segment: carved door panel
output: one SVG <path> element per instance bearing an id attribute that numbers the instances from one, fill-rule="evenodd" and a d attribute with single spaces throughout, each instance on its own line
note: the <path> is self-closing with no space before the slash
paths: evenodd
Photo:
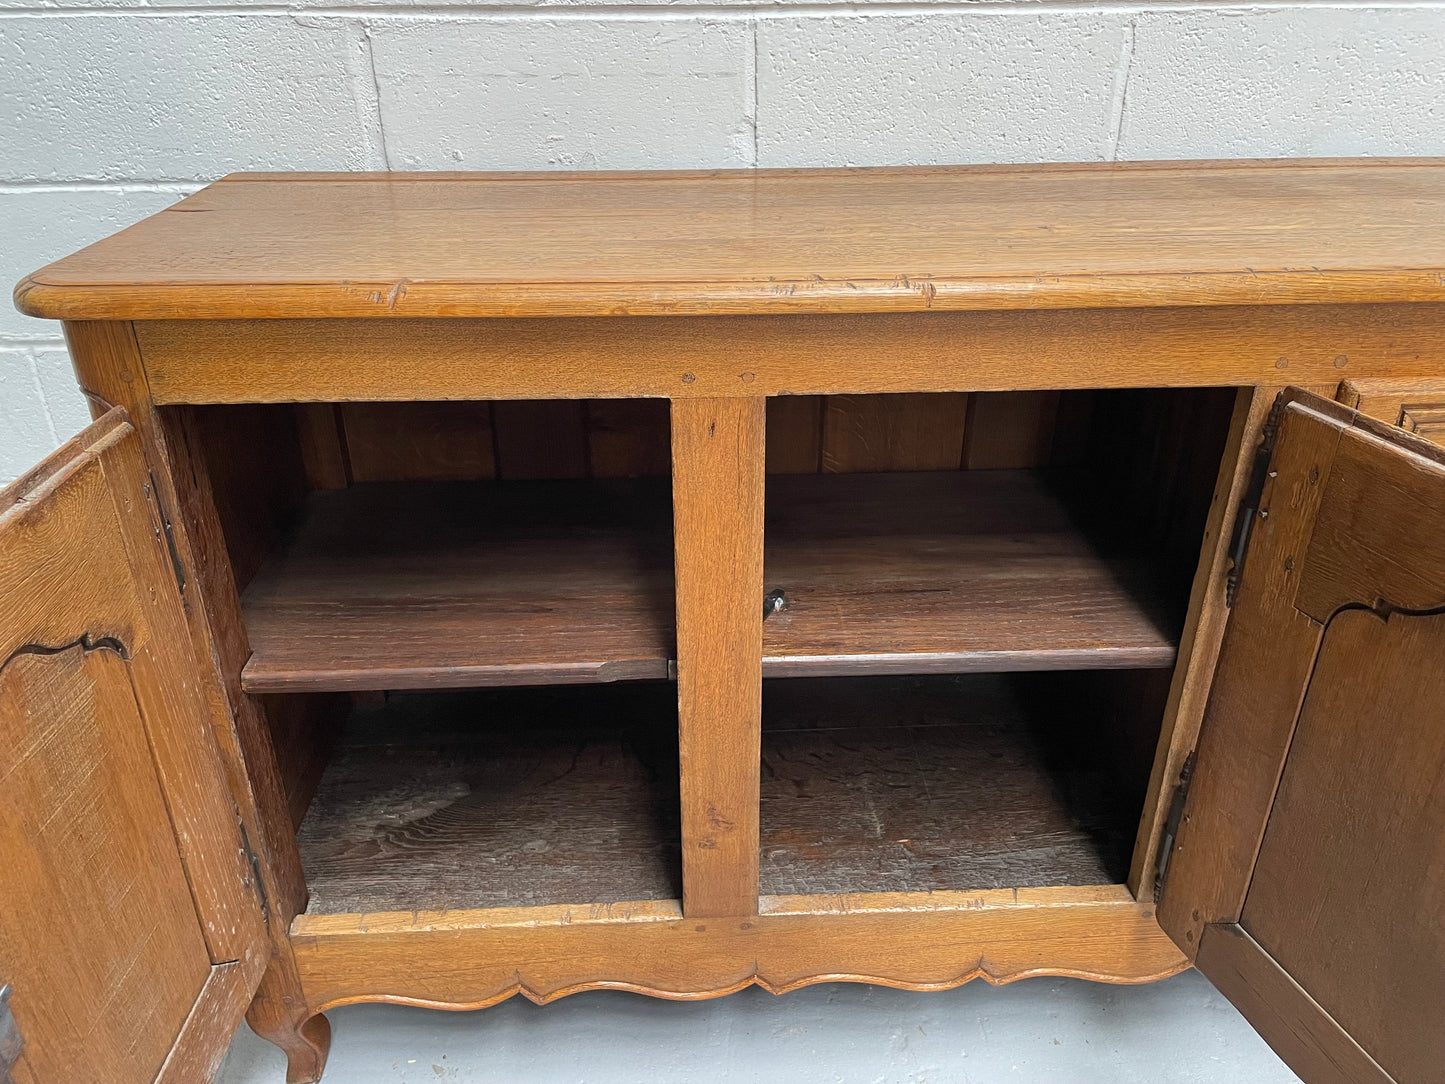
<path id="1" fill-rule="evenodd" d="M 1279 406 L 1277 442 L 1208 705 L 1182 823 L 1172 851 L 1158 915 L 1163 926 L 1307 1083 L 1366 1081 L 1445 1082 L 1445 449 L 1310 395 Z"/>
<path id="2" fill-rule="evenodd" d="M 236 814 L 205 719 L 197 670 L 164 537 L 149 500 L 149 478 L 137 436 L 119 408 L 91 426 L 30 474 L 0 492 L 0 980 L 14 988 L 9 1007 L 25 1043 L 10 1071 L 17 1084 L 209 1080 L 267 961 L 261 915 Z"/>

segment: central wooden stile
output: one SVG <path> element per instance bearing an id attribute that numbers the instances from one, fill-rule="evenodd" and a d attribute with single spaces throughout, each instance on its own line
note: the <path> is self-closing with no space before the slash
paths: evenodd
<path id="1" fill-rule="evenodd" d="M 757 912 L 759 869 L 759 776 L 762 676 L 762 647 L 765 399 L 759 398 L 676 400 L 672 406 L 673 491 L 675 526 L 678 678 L 684 913 L 689 918 L 748 915 Z"/>

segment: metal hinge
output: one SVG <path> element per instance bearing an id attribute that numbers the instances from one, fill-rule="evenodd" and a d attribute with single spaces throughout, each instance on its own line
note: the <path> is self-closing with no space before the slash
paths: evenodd
<path id="1" fill-rule="evenodd" d="M 1183 817 L 1196 760 L 1195 751 L 1191 750 L 1180 769 L 1179 782 L 1175 787 L 1166 824 L 1160 839 L 1157 855 L 1157 871 L 1154 889 L 1154 899 L 1157 904 L 1161 896 L 1171 856 Z"/>
<path id="2" fill-rule="evenodd" d="M 1239 585 L 1251 535 L 1256 520 L 1267 518 L 1269 512 L 1260 508 L 1265 483 L 1271 475 L 1269 468 L 1280 423 L 1287 401 L 1285 393 L 1281 393 L 1276 399 L 1262 429 L 1260 443 L 1256 450 L 1249 483 L 1241 500 L 1241 505 L 1235 521 L 1230 550 L 1231 565 L 1227 574 L 1225 589 L 1225 607 L 1232 607 Z"/>
<path id="3" fill-rule="evenodd" d="M 242 846 L 251 871 L 253 889 L 260 905 L 263 921 L 269 926 L 270 918 L 269 901 L 262 875 L 259 858 L 251 845 L 245 823 L 238 817 L 237 822 L 240 830 Z"/>
<path id="4" fill-rule="evenodd" d="M 171 520 L 166 516 L 160 502 L 153 471 L 148 473 L 148 479 L 144 488 L 160 526 L 157 536 L 163 539 L 177 585 L 184 605 L 186 579 L 180 561 Z"/>
<path id="5" fill-rule="evenodd" d="M 0 1084 L 12 1084 L 11 1071 L 18 1060 L 24 1045 L 24 1040 L 9 1005 L 13 988 L 8 984 L 0 986 Z"/>

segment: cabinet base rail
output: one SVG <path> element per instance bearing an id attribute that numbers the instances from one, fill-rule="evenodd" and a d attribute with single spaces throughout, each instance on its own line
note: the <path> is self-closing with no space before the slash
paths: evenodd
<path id="1" fill-rule="evenodd" d="M 520 994 L 539 1004 L 588 989 L 621 989 L 673 1000 L 700 1000 L 734 992 L 754 984 L 778 994 L 823 981 L 855 981 L 913 990 L 946 990 L 980 977 L 996 986 L 1029 976 L 1058 975 L 1116 983 L 1144 983 L 1185 970 L 1189 962 L 1155 921 L 1153 904 L 1137 902 L 1123 885 L 948 892 L 762 897 L 758 915 L 700 919 L 685 918 L 677 901 L 446 911 L 298 916 L 289 932 L 308 1006 L 315 1012 L 355 1002 L 386 1002 L 456 1010 L 481 1009 Z"/>

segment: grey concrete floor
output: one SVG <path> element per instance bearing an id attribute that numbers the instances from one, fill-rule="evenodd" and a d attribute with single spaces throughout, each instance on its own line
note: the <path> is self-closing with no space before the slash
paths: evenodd
<path id="1" fill-rule="evenodd" d="M 1162 982 L 1132 988 L 1064 979 L 1027 979 L 997 989 L 978 981 L 952 991 L 922 994 L 853 984 L 823 984 L 777 997 L 755 988 L 707 1002 L 677 1003 L 611 991 L 584 992 L 540 1008 L 520 998 L 471 1014 L 378 1005 L 351 1006 L 331 1011 L 334 1040 L 324 1084 L 741 1084 L 990 1084 L 1007 1081 L 1067 1084 L 1297 1084 L 1297 1079 L 1199 973 L 1187 972 Z M 243 1026 L 234 1039 L 219 1079 L 222 1084 L 283 1084 L 285 1058 Z"/>

